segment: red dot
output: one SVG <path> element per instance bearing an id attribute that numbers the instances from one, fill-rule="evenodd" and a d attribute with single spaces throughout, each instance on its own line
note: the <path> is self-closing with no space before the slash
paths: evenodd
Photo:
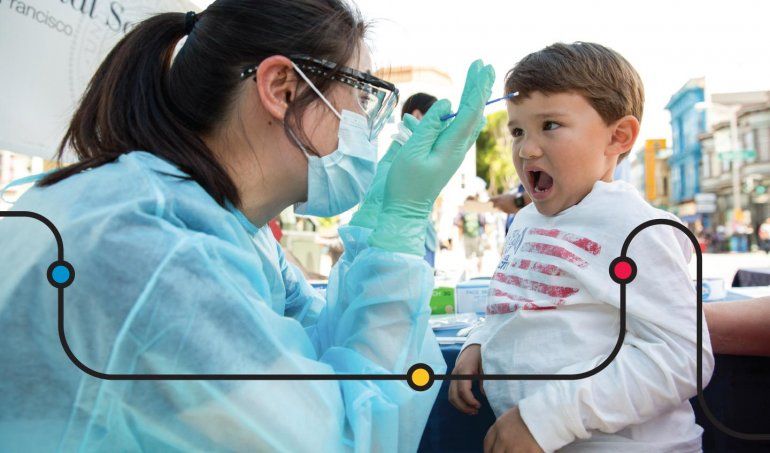
<path id="1" fill-rule="evenodd" d="M 632 272 L 632 268 L 630 264 L 624 261 L 621 261 L 615 264 L 614 273 L 617 278 L 624 280 L 630 277 Z"/>

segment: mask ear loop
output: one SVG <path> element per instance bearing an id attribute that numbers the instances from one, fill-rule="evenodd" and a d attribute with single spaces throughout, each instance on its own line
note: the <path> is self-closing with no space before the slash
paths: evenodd
<path id="1" fill-rule="evenodd" d="M 342 119 L 341 114 L 336 110 L 326 98 L 309 79 L 299 67 L 293 62 L 292 63 L 293 67 L 300 76 L 319 97 L 326 105 L 335 115 L 340 122 Z M 292 138 L 298 146 L 305 154 L 308 159 L 312 157 L 318 157 L 312 155 L 308 152 L 306 148 L 297 137 L 295 133 L 289 128 L 289 132 Z"/>
<path id="2" fill-rule="evenodd" d="M 298 73 L 301 77 L 320 98 L 332 111 L 337 117 L 341 122 L 342 118 L 341 115 L 322 94 L 309 79 L 293 61 L 292 63 L 293 67 Z"/>
<path id="3" fill-rule="evenodd" d="M 313 157 L 318 157 L 312 155 L 308 152 L 306 148 L 297 137 L 293 130 L 290 128 L 288 129 L 287 129 L 292 139 L 295 143 L 302 151 L 305 155 L 308 160 L 310 160 L 312 156 Z"/>

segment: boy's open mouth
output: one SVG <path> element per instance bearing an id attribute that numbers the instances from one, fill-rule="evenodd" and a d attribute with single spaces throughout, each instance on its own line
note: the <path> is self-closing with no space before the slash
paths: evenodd
<path id="1" fill-rule="evenodd" d="M 549 191 L 553 186 L 553 178 L 547 173 L 543 171 L 529 171 L 528 173 L 531 186 L 535 194 L 543 194 Z"/>

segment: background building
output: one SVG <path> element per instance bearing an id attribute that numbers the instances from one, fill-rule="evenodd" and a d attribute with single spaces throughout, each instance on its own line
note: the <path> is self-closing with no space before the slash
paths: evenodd
<path id="1" fill-rule="evenodd" d="M 733 234 L 738 230 L 757 230 L 758 225 L 770 215 L 770 196 L 767 191 L 770 186 L 770 90 L 754 92 L 724 93 L 713 94 L 704 108 L 708 116 L 709 132 L 700 135 L 703 153 L 703 191 L 717 194 L 717 209 L 714 220 L 717 225 L 723 225 L 728 235 Z"/>
<path id="2" fill-rule="evenodd" d="M 704 91 L 705 83 L 704 78 L 696 78 L 690 80 L 677 92 L 672 96 L 665 108 L 671 113 L 672 143 L 672 154 L 668 160 L 670 169 L 670 199 L 672 211 L 688 224 L 697 220 L 697 214 L 694 199 L 700 188 L 701 144 L 698 137 L 706 131 L 706 123 L 705 112 L 695 107 L 704 101 Z"/>
<path id="3" fill-rule="evenodd" d="M 666 139 L 649 139 L 645 141 L 644 146 L 635 152 L 631 170 L 633 183 L 640 191 L 646 200 L 655 207 L 665 210 L 670 210 L 671 204 L 669 197 L 670 191 L 670 174 L 668 161 L 673 151 L 667 147 Z"/>

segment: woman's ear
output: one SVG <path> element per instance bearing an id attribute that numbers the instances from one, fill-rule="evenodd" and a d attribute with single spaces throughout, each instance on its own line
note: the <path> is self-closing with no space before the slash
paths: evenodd
<path id="1" fill-rule="evenodd" d="M 295 99 L 297 87 L 297 78 L 291 61 L 286 57 L 278 55 L 274 55 L 265 59 L 260 63 L 255 76 L 257 84 L 257 89 L 263 108 L 273 117 L 280 122 L 284 120 L 286 111 L 290 102 Z"/>
<path id="2" fill-rule="evenodd" d="M 610 142 L 605 152 L 605 156 L 618 156 L 631 150 L 638 136 L 640 127 L 640 123 L 638 119 L 632 115 L 627 115 L 615 122 L 614 126 L 612 126 L 612 134 L 610 138 Z"/>

